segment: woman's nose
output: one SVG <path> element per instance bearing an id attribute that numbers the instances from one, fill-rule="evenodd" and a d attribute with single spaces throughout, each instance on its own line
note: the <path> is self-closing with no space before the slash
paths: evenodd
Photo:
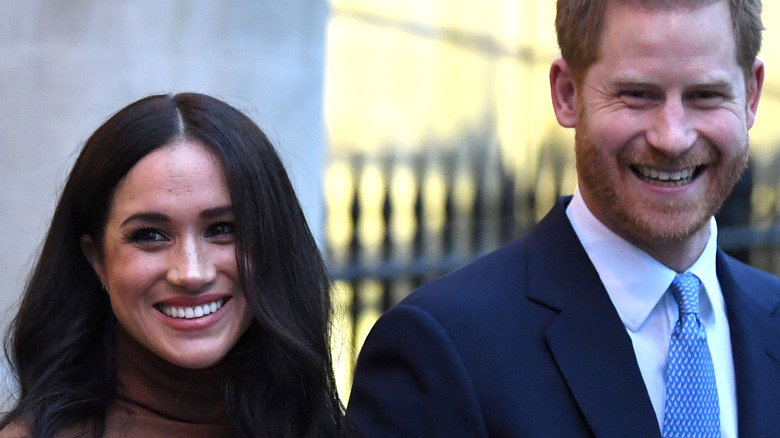
<path id="1" fill-rule="evenodd" d="M 207 285 L 214 281 L 216 274 L 216 268 L 203 249 L 201 244 L 194 238 L 187 238 L 176 245 L 171 257 L 171 264 L 168 270 L 167 279 L 171 284 L 191 290 L 200 290 Z"/>

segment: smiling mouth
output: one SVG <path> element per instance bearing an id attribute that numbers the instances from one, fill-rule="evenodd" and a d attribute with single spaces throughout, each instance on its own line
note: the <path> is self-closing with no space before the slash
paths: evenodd
<path id="1" fill-rule="evenodd" d="M 199 318 L 215 312 L 221 308 L 227 300 L 223 298 L 209 303 L 192 307 L 180 306 L 172 306 L 160 304 L 155 306 L 160 312 L 171 318 L 181 318 L 188 319 Z"/>
<path id="2" fill-rule="evenodd" d="M 697 166 L 670 172 L 668 171 L 662 171 L 648 166 L 640 165 L 632 165 L 631 168 L 634 173 L 644 181 L 651 184 L 669 187 L 678 187 L 689 183 L 699 175 L 704 166 Z"/>

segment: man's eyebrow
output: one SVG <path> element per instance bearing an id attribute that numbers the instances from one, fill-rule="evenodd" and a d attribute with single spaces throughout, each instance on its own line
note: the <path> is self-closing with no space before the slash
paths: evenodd
<path id="1" fill-rule="evenodd" d="M 652 85 L 654 81 L 644 76 L 625 73 L 623 74 L 616 75 L 608 79 L 608 83 L 615 85 Z"/>
<path id="2" fill-rule="evenodd" d="M 734 90 L 734 83 L 720 75 L 713 76 L 703 77 L 685 86 L 685 88 L 706 88 L 708 87 L 727 90 Z M 654 81 L 646 77 L 635 75 L 626 74 L 613 77 L 609 80 L 609 84 L 614 87 L 638 86 L 643 87 L 651 87 L 656 85 Z"/>
<path id="3" fill-rule="evenodd" d="M 735 84 L 731 81 L 726 80 L 721 78 L 713 78 L 710 80 L 705 80 L 700 82 L 692 85 L 688 88 L 712 88 L 720 90 L 726 90 L 731 91 L 735 90 Z"/>

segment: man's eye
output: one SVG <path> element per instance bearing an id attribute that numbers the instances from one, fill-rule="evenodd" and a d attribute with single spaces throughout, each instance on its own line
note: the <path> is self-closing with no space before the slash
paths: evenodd
<path id="1" fill-rule="evenodd" d="M 645 91 L 635 90 L 631 90 L 633 91 L 629 91 L 623 92 L 623 96 L 627 97 L 628 98 L 640 99 L 644 99 L 649 97 L 649 94 Z"/>
<path id="2" fill-rule="evenodd" d="M 696 106 L 704 108 L 709 108 L 718 106 L 725 98 L 723 94 L 718 92 L 711 91 L 705 90 L 701 90 L 693 92 L 688 95 L 688 100 L 692 102 Z"/>
<path id="3" fill-rule="evenodd" d="M 645 107 L 653 104 L 656 100 L 656 95 L 649 91 L 645 90 L 627 90 L 619 92 L 619 96 L 620 100 L 630 107 Z"/>

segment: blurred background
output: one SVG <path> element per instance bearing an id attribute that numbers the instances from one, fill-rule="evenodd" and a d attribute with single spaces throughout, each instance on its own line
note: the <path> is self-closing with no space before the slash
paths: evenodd
<path id="1" fill-rule="evenodd" d="M 0 0 L 0 185 L 0 305 L 3 324 L 9 321 L 51 216 L 59 190 L 82 143 L 103 120 L 128 103 L 152 93 L 195 91 L 216 95 L 247 113 L 265 130 L 280 150 L 334 279 L 335 325 L 333 344 L 340 390 L 346 400 L 357 350 L 380 313 L 423 283 L 523 234 L 545 214 L 559 195 L 572 194 L 576 183 L 573 159 L 573 132 L 558 127 L 550 105 L 547 74 L 550 62 L 558 55 L 553 26 L 553 0 L 286 0 L 282 2 L 247 0 L 129 0 L 122 2 L 42 0 Z M 721 245 L 753 266 L 780 274 L 780 174 L 780 125 L 772 120 L 780 115 L 780 49 L 775 23 L 780 21 L 780 3 L 764 1 L 766 84 L 752 139 L 751 167 L 719 216 Z M 12 394 L 11 381 L 0 379 L 0 393 Z"/>

